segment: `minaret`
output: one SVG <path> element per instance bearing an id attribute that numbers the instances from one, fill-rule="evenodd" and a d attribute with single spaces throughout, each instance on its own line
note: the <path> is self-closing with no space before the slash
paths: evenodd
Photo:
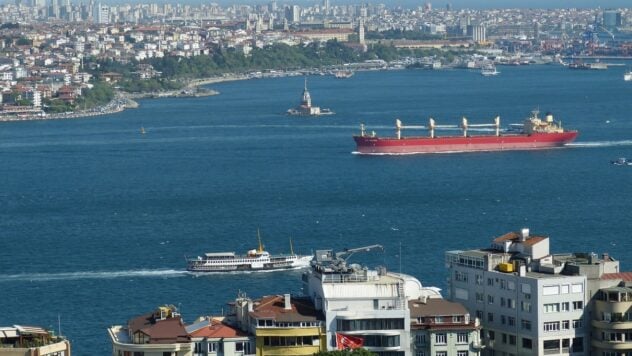
<path id="1" fill-rule="evenodd" d="M 364 19 L 362 18 L 360 18 L 359 23 L 358 35 L 360 44 L 364 44 L 365 42 L 364 23 Z"/>

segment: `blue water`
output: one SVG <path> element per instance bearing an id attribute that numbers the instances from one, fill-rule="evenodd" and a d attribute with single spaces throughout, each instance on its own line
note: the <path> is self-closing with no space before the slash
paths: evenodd
<path id="1" fill-rule="evenodd" d="M 304 79 L 298 77 L 235 82 L 212 85 L 222 94 L 207 98 L 143 100 L 140 108 L 108 116 L 75 120 L 0 123 L 0 325 L 26 324 L 57 328 L 60 315 L 62 333 L 70 338 L 76 355 L 106 355 L 112 352 L 106 328 L 166 303 L 179 305 L 187 322 L 200 315 L 220 314 L 240 290 L 253 297 L 301 291 L 300 272 L 195 276 L 184 272 L 184 258 L 208 251 L 244 251 L 255 246 L 257 228 L 270 252 L 288 252 L 291 237 L 296 251 L 307 253 L 314 249 L 356 247 L 378 243 L 385 245 L 385 254 L 355 255 L 353 260 L 410 273 L 426 284 L 445 288 L 444 250 L 486 247 L 492 237 L 524 227 L 551 237 L 553 252 L 608 252 L 621 261 L 623 270 L 632 270 L 630 231 L 632 227 L 632 167 L 610 166 L 610 159 L 632 155 L 632 84 L 622 81 L 623 67 L 602 71 L 571 71 L 557 66 L 501 67 L 498 77 L 483 77 L 477 72 L 463 70 L 360 72 L 345 81 L 326 76 L 308 78 L 314 104 L 333 109 L 337 115 L 317 118 L 291 117 L 279 114 L 299 101 Z M 355 147 L 351 137 L 361 122 L 380 133 L 391 135 L 395 117 L 408 124 L 425 124 L 430 115 L 443 124 L 456 124 L 463 114 L 473 123 L 488 122 L 498 114 L 504 124 L 521 121 L 534 107 L 553 112 L 566 126 L 580 130 L 579 139 L 569 148 L 540 151 L 368 157 L 351 154 Z"/>

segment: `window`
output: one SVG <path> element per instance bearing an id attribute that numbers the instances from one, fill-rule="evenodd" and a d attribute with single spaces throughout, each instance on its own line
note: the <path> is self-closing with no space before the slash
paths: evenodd
<path id="1" fill-rule="evenodd" d="M 476 302 L 483 303 L 484 301 L 484 293 L 476 292 Z"/>
<path id="2" fill-rule="evenodd" d="M 467 356 L 469 355 L 468 351 L 457 351 L 457 356 Z"/>
<path id="3" fill-rule="evenodd" d="M 494 282 L 493 284 L 493 278 L 488 278 L 487 281 L 487 285 L 489 286 L 493 286 Z"/>
<path id="4" fill-rule="evenodd" d="M 501 324 L 505 325 L 506 323 L 506 317 L 505 315 L 501 315 Z"/>
<path id="5" fill-rule="evenodd" d="M 490 295 L 489 294 L 487 298 L 488 300 L 488 304 L 493 304 L 494 302 L 494 296 Z"/>
<path id="6" fill-rule="evenodd" d="M 515 317 L 513 317 L 509 316 L 508 319 L 508 325 L 511 326 L 515 326 L 515 321 L 516 323 Z"/>
<path id="7" fill-rule="evenodd" d="M 574 301 L 573 304 L 573 309 L 575 310 L 579 310 L 583 309 L 583 301 Z"/>
<path id="8" fill-rule="evenodd" d="M 475 283 L 478 285 L 482 285 L 483 283 L 483 276 L 478 274 L 476 274 L 475 277 Z"/>
<path id="9" fill-rule="evenodd" d="M 435 334 L 435 343 L 438 344 L 446 344 L 447 342 L 447 337 L 445 333 L 439 333 Z"/>
<path id="10" fill-rule="evenodd" d="M 243 352 L 245 348 L 244 349 L 244 344 L 246 343 L 242 342 L 236 342 L 235 345 L 235 350 L 239 352 Z"/>
<path id="11" fill-rule="evenodd" d="M 515 282 L 511 281 L 508 281 L 508 282 L 507 286 L 508 290 L 515 290 Z"/>
<path id="12" fill-rule="evenodd" d="M 523 301 L 522 303 L 521 301 L 521 310 L 525 312 L 530 312 L 531 310 L 531 304 L 532 303 Z"/>
<path id="13" fill-rule="evenodd" d="M 569 330 L 570 328 L 570 321 L 568 320 L 564 320 L 561 322 L 561 326 L 562 330 Z"/>
<path id="14" fill-rule="evenodd" d="M 415 356 L 426 356 L 425 351 L 417 351 L 415 354 Z"/>
<path id="15" fill-rule="evenodd" d="M 208 351 L 211 352 L 215 353 L 220 351 L 220 343 L 218 342 L 209 342 L 208 345 Z"/>
<path id="16" fill-rule="evenodd" d="M 569 285 L 562 285 L 561 288 L 561 293 L 564 294 L 568 294 L 569 292 Z"/>
<path id="17" fill-rule="evenodd" d="M 522 319 L 521 321 L 521 325 L 522 329 L 529 330 L 531 330 L 531 321 Z"/>
<path id="18" fill-rule="evenodd" d="M 583 338 L 581 337 L 577 337 L 579 338 L 574 338 L 572 344 L 572 352 L 582 352 L 584 351 L 583 342 Z"/>
<path id="19" fill-rule="evenodd" d="M 568 302 L 564 302 L 562 303 L 561 304 L 561 310 L 564 311 L 569 311 L 570 303 Z"/>
<path id="20" fill-rule="evenodd" d="M 415 338 L 416 342 L 416 344 L 421 345 L 425 345 L 426 343 L 426 335 L 424 334 L 416 334 Z"/>
<path id="21" fill-rule="evenodd" d="M 489 322 L 493 322 L 493 313 L 489 312 L 488 313 L 488 320 Z"/>
<path id="22" fill-rule="evenodd" d="M 542 305 L 544 306 L 544 313 L 550 313 L 559 312 L 559 307 L 560 307 L 559 303 L 550 303 Z"/>
<path id="23" fill-rule="evenodd" d="M 500 289 L 507 289 L 507 281 L 501 279 L 500 282 Z"/>
<path id="24" fill-rule="evenodd" d="M 516 336 L 514 335 L 509 335 L 509 344 L 512 345 L 516 345 Z"/>
<path id="25" fill-rule="evenodd" d="M 602 321 L 610 322 L 611 320 L 611 313 L 605 312 L 603 313 L 602 314 Z"/>
<path id="26" fill-rule="evenodd" d="M 446 351 L 438 351 L 434 354 L 437 356 L 448 356 Z"/>
<path id="27" fill-rule="evenodd" d="M 545 332 L 556 331 L 560 330 L 560 323 L 556 321 L 557 322 L 545 322 L 544 325 L 544 330 Z"/>
<path id="28" fill-rule="evenodd" d="M 508 298 L 507 301 L 507 307 L 511 309 L 515 309 L 516 307 L 516 303 L 514 299 Z"/>
<path id="29" fill-rule="evenodd" d="M 502 342 L 503 344 L 507 344 L 507 334 L 503 333 L 502 334 Z"/>
<path id="30" fill-rule="evenodd" d="M 559 287 L 560 286 L 556 285 L 554 286 L 545 286 L 544 285 L 542 294 L 545 295 L 555 295 L 560 294 Z"/>
<path id="31" fill-rule="evenodd" d="M 488 339 L 491 340 L 495 340 L 495 332 L 490 330 L 488 332 Z"/>
<path id="32" fill-rule="evenodd" d="M 581 328 L 583 324 L 581 319 L 576 319 L 575 321 L 574 319 L 572 324 L 574 329 L 579 328 Z"/>
<path id="33" fill-rule="evenodd" d="M 571 292 L 574 293 L 583 293 L 583 284 L 573 284 L 571 288 Z"/>
<path id="34" fill-rule="evenodd" d="M 455 272 L 455 279 L 456 281 L 467 282 L 468 280 L 468 274 L 464 272 L 456 271 Z"/>
<path id="35" fill-rule="evenodd" d="M 505 298 L 503 297 L 500 298 L 500 303 L 501 307 L 504 307 L 505 305 Z"/>
<path id="36" fill-rule="evenodd" d="M 532 349 L 532 340 L 528 338 L 522 338 L 522 348 L 528 349 Z"/>
<path id="37" fill-rule="evenodd" d="M 457 336 L 457 343 L 460 344 L 467 344 L 468 342 L 468 334 L 466 333 L 458 333 Z"/>
<path id="38" fill-rule="evenodd" d="M 476 313 L 476 317 L 482 321 L 483 319 L 484 314 L 483 311 L 479 310 L 477 310 Z"/>

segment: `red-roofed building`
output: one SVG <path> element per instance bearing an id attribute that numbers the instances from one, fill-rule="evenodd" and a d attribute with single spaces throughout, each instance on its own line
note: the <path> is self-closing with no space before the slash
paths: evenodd
<path id="1" fill-rule="evenodd" d="M 193 356 L 193 349 L 190 336 L 185 328 L 184 322 L 174 306 L 161 306 L 156 311 L 143 315 L 139 316 L 129 321 L 126 327 L 120 326 L 114 326 L 108 329 L 112 341 L 113 351 L 113 355 L 130 356 L 139 355 L 159 355 L 182 356 Z"/>
<path id="2" fill-rule="evenodd" d="M 194 355 L 218 354 L 231 355 L 245 355 L 254 354 L 255 346 L 255 338 L 233 326 L 223 322 L 223 318 L 211 318 L 205 317 L 186 327 L 194 344 Z"/>
<path id="3" fill-rule="evenodd" d="M 256 355 L 260 356 L 273 355 L 310 355 L 327 350 L 324 316 L 320 311 L 316 310 L 310 299 L 306 297 L 294 297 L 289 294 L 264 297 L 258 300 L 253 300 L 241 296 L 231 305 L 232 309 L 231 316 L 239 328 L 256 336 Z"/>

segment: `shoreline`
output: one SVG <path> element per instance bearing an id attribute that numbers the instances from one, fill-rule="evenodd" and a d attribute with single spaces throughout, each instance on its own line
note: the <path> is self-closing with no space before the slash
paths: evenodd
<path id="1" fill-rule="evenodd" d="M 8 116 L 4 117 L 0 116 L 0 122 L 33 121 L 45 120 L 76 119 L 107 115 L 121 112 L 127 109 L 136 109 L 141 105 L 135 100 L 142 99 L 165 98 L 192 98 L 219 95 L 218 91 L 208 88 L 200 88 L 205 85 L 233 81 L 253 79 L 247 75 L 242 75 L 232 74 L 220 77 L 204 78 L 191 80 L 183 89 L 160 92 L 134 93 L 127 93 L 120 91 L 116 91 L 113 99 L 105 105 L 86 110 L 72 112 L 41 115 Z"/>

